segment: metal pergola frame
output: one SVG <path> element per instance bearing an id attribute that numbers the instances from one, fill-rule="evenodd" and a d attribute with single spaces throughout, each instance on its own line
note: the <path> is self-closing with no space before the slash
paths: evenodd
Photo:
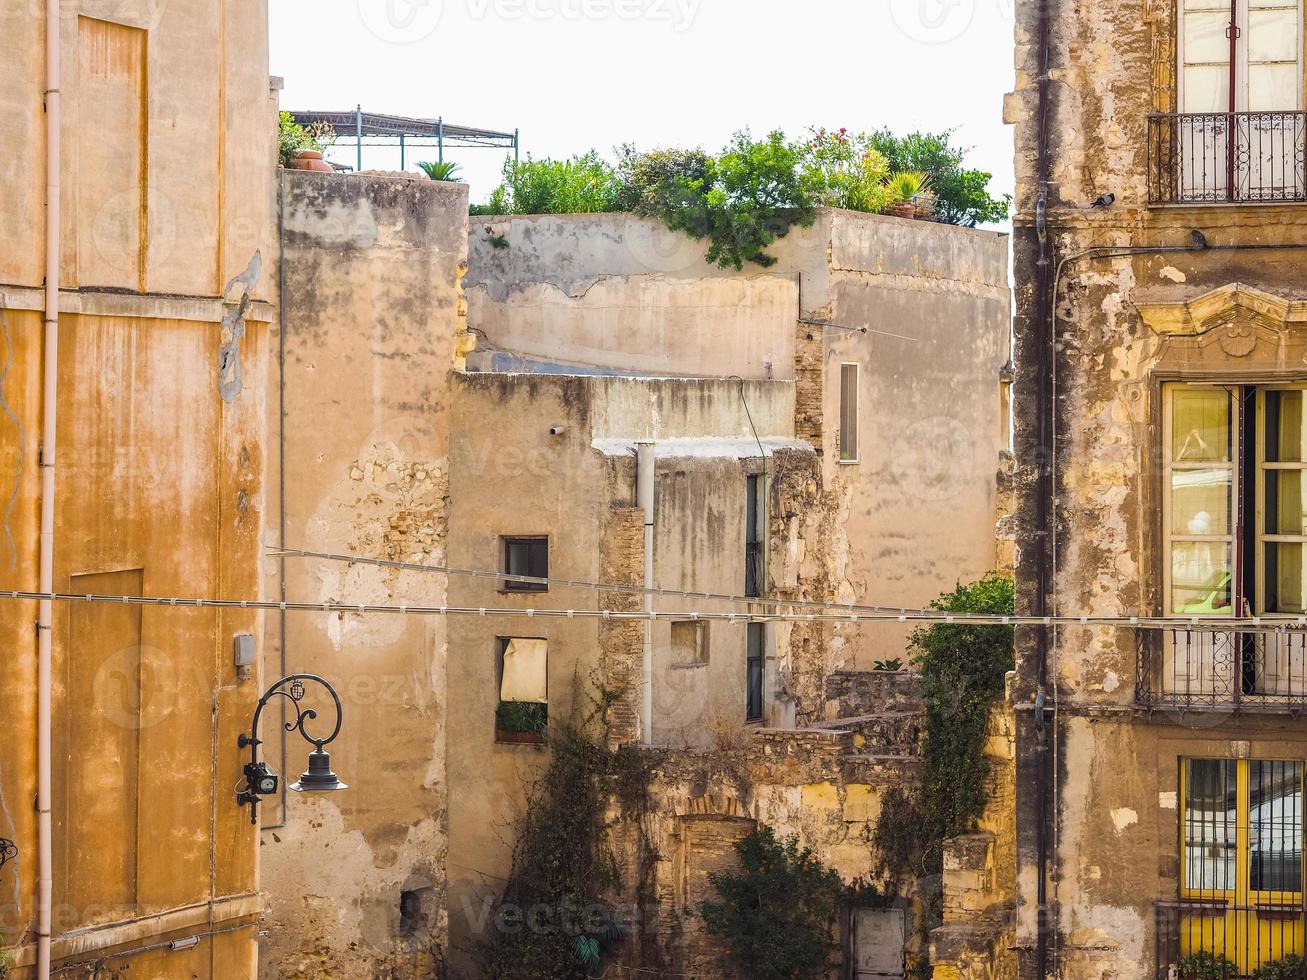
<path id="1" fill-rule="evenodd" d="M 431 119 L 365 112 L 360 105 L 351 111 L 288 110 L 297 124 L 304 126 L 315 123 L 327 123 L 337 138 L 352 138 L 357 144 L 356 170 L 362 170 L 363 146 L 400 146 L 400 169 L 406 168 L 406 150 L 409 144 L 423 146 L 436 145 L 439 159 L 443 163 L 445 145 L 472 147 L 513 149 L 515 159 L 520 159 L 520 131 L 504 132 L 446 123 L 442 117 Z"/>

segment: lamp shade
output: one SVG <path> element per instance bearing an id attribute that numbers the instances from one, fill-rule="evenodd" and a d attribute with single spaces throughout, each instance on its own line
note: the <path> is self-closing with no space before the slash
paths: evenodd
<path id="1" fill-rule="evenodd" d="M 319 748 L 310 754 L 308 768 L 290 788 L 297 792 L 309 792 L 313 793 L 332 792 L 347 789 L 347 784 L 341 782 L 331 768 L 329 753 Z"/>

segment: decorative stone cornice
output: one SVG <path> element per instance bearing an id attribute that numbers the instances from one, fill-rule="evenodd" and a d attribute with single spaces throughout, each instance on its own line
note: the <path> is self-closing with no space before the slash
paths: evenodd
<path id="1" fill-rule="evenodd" d="M 1239 283 L 1232 283 L 1187 301 L 1167 302 L 1138 302 L 1136 306 L 1145 324 L 1158 335 L 1200 337 L 1204 346 L 1207 339 L 1216 340 L 1218 331 L 1221 347 L 1234 356 L 1243 356 L 1251 351 L 1259 335 L 1268 339 L 1277 337 L 1290 327 L 1307 326 L 1307 300 L 1285 298 Z"/>

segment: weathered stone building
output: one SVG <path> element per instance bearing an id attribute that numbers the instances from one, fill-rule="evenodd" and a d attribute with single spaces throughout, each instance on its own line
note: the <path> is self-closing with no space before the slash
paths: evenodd
<path id="1" fill-rule="evenodd" d="M 5 3 L 0 12 L 0 588 L 27 592 L 252 598 L 259 595 L 268 342 L 275 298 L 275 100 L 269 88 L 265 5 L 214 0 L 80 0 L 56 3 Z M 257 679 L 241 677 L 233 657 L 235 637 L 262 631 L 254 610 L 141 606 L 7 600 L 0 603 L 0 838 L 0 944 L 9 948 L 19 978 L 52 969 L 71 975 L 227 978 L 252 976 L 257 952 L 257 831 L 234 796 L 245 758 L 236 737 L 248 728 Z"/>
<path id="2" fill-rule="evenodd" d="M 660 747 L 647 820 L 638 829 L 614 812 L 611 838 L 619 851 L 655 827 L 657 863 L 637 862 L 625 879 L 654 931 L 629 951 L 632 969 L 720 970 L 691 915 L 713 869 L 732 859 L 730 843 L 759 823 L 799 833 L 848 878 L 871 872 L 870 831 L 886 788 L 917 779 L 917 702 L 912 675 L 871 671 L 877 660 L 903 659 L 903 628 L 712 622 L 677 613 L 748 611 L 739 601 L 677 597 L 676 592 L 920 605 L 955 583 L 994 567 L 995 468 L 1004 440 L 999 368 L 1007 358 L 1006 238 L 988 233 L 832 211 L 776 245 L 779 266 L 736 275 L 705 264 L 701 247 L 652 223 L 619 215 L 472 220 L 469 247 L 461 199 L 451 187 L 385 177 L 286 175 L 283 184 L 284 278 L 287 302 L 281 339 L 283 426 L 284 529 L 267 537 L 292 548 L 553 578 L 544 584 L 297 559 L 285 562 L 288 595 L 519 609 L 521 615 L 395 623 L 337 614 L 289 618 L 283 651 L 271 622 L 266 655 L 340 679 L 350 721 L 337 754 L 356 791 L 292 804 L 263 834 L 269 898 L 262 975 L 359 977 L 424 969 L 431 942 L 466 969 L 468 946 L 484 936 L 531 778 L 548 762 L 535 722 L 576 719 L 596 683 L 618 694 L 609 721 L 614 740 Z M 649 706 L 644 705 L 645 628 L 638 622 L 530 618 L 529 609 L 641 609 L 644 596 L 593 589 L 597 581 L 671 590 L 651 601 Z M 652 577 L 646 580 L 645 501 L 651 502 Z M 349 418 L 326 433 L 317 419 Z M 902 964 L 902 939 L 888 957 Z"/>
<path id="3" fill-rule="evenodd" d="M 1270 968 L 1292 971 L 1303 950 L 1302 783 L 1307 746 L 1297 719 L 1307 692 L 1302 633 L 1204 628 L 1203 619 L 1248 615 L 1296 626 L 1305 610 L 1302 393 L 1307 377 L 1304 135 L 1303 10 L 1298 0 L 1207 3 L 1196 0 L 1121 0 L 1079 4 L 1030 0 L 1017 3 L 1017 89 L 1007 109 L 1016 131 L 1018 185 L 1015 248 L 1017 315 L 1018 610 L 1038 614 L 1178 617 L 1175 629 L 1067 628 L 1025 631 L 1018 649 L 1017 936 L 1023 974 L 1130 978 L 1211 975 L 1267 976 Z"/>

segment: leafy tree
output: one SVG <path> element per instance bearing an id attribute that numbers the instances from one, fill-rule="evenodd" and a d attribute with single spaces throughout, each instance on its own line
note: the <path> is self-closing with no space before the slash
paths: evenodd
<path id="1" fill-rule="evenodd" d="M 916 132 L 900 137 L 883 128 L 866 137 L 869 145 L 884 155 L 892 171 L 901 172 L 907 171 L 925 173 L 937 198 L 936 218 L 940 221 L 970 227 L 1007 220 L 1012 196 L 994 198 L 987 192 L 992 174 L 964 167 L 965 150 L 951 145 L 952 131 L 934 134 Z"/>
<path id="2" fill-rule="evenodd" d="M 772 830 L 764 826 L 734 845 L 740 861 L 740 871 L 709 874 L 709 879 L 721 900 L 702 902 L 699 910 L 709 933 L 724 939 L 726 953 L 753 980 L 809 980 L 827 975 L 831 954 L 838 948 L 832 939 L 833 924 L 846 889 L 837 874 L 816 859 L 810 849 L 800 849 L 796 836 L 779 841 Z"/>
<path id="3" fill-rule="evenodd" d="M 711 178 L 709 157 L 701 150 L 662 149 L 641 153 L 629 144 L 620 148 L 618 170 L 621 186 L 616 203 L 619 210 L 627 211 L 647 217 L 661 217 L 667 209 L 683 201 L 686 193 L 683 188 L 707 183 Z"/>
<path id="4" fill-rule="evenodd" d="M 797 225 L 808 226 L 814 221 L 814 205 L 799 172 L 799 149 L 785 140 L 784 134 L 776 130 L 763 140 L 753 140 L 747 132 L 738 133 L 720 155 L 704 160 L 703 174 L 683 173 L 660 185 L 654 195 L 661 205 L 661 217 L 670 228 L 684 232 L 697 239 L 709 239 L 707 259 L 723 268 L 742 269 L 745 261 L 768 267 L 777 261 L 764 250 Z"/>

